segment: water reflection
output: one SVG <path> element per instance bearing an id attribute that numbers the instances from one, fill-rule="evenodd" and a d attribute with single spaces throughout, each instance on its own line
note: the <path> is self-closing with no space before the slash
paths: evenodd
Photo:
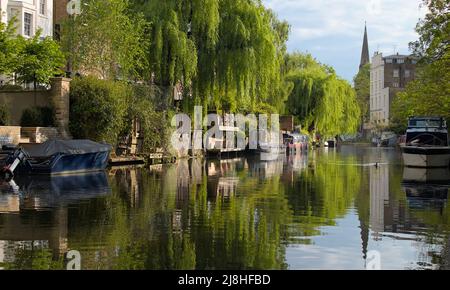
<path id="1" fill-rule="evenodd" d="M 421 168 L 404 168 L 403 177 L 403 182 L 410 183 L 420 183 L 437 184 L 450 185 L 450 170 L 446 168 L 433 168 L 429 169 Z"/>
<path id="2" fill-rule="evenodd" d="M 256 158 L 242 158 L 223 160 L 181 160 L 175 165 L 152 167 L 148 169 L 121 169 L 109 172 L 109 176 L 92 176 L 83 179 L 51 180 L 27 179 L 0 185 L 0 268 L 64 268 L 63 254 L 71 248 L 82 252 L 82 269 L 364 269 L 369 249 L 381 252 L 382 267 L 386 269 L 423 268 L 448 268 L 449 250 L 448 180 L 445 173 L 411 173 L 401 167 L 399 151 L 366 147 L 345 146 L 339 149 L 314 151 L 308 155 L 287 156 L 271 161 L 261 161 Z M 425 184 L 416 176 L 427 176 Z"/>
<path id="3" fill-rule="evenodd" d="M 448 217 L 447 211 L 448 207 L 447 197 L 450 189 L 450 178 L 448 178 L 448 170 L 401 168 L 397 166 L 370 168 L 370 226 L 372 238 L 378 242 L 373 245 L 380 249 L 386 249 L 386 240 L 392 244 L 391 251 L 396 250 L 402 253 L 402 257 L 387 261 L 390 268 L 400 268 L 393 263 L 403 260 L 403 268 L 414 269 L 435 269 L 446 268 L 448 264 L 448 257 L 445 253 L 449 236 Z"/>
<path id="4" fill-rule="evenodd" d="M 0 184 L 1 191 L 0 196 L 0 264 L 1 268 L 38 269 L 61 268 L 63 264 L 62 255 L 68 251 L 69 211 L 69 206 L 87 200 L 104 196 L 110 193 L 107 176 L 104 172 L 72 176 L 21 178 Z"/>

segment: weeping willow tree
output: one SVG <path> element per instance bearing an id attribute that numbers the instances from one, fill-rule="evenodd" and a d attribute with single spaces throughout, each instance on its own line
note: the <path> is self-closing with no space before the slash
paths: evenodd
<path id="1" fill-rule="evenodd" d="M 280 20 L 258 0 L 172 0 L 162 1 L 152 0 L 148 1 L 133 0 L 135 10 L 143 11 L 151 25 L 149 36 L 151 43 L 149 55 L 151 69 L 154 74 L 156 82 L 169 88 L 181 82 L 185 90 L 184 106 L 190 109 L 195 105 L 204 105 L 205 111 L 208 106 L 219 111 L 237 111 L 274 110 L 282 108 L 287 95 L 281 72 L 281 66 L 286 49 L 285 45 L 289 31 L 289 24 Z"/>
<path id="2" fill-rule="evenodd" d="M 333 136 L 338 134 L 355 133 L 359 124 L 360 110 L 357 101 L 355 92 L 348 82 L 338 77 L 332 68 L 321 64 L 316 61 L 309 55 L 304 55 L 295 53 L 286 60 L 286 67 L 290 70 L 285 79 L 293 84 L 294 88 L 289 96 L 287 104 L 291 113 L 296 116 L 303 126 L 311 131 L 317 131 L 325 135 Z"/>
<path id="3" fill-rule="evenodd" d="M 142 11 L 149 22 L 151 27 L 147 36 L 150 40 L 151 44 L 148 54 L 151 69 L 154 74 L 156 84 L 164 86 L 173 86 L 180 81 L 184 84 L 189 85 L 196 72 L 197 62 L 196 52 L 197 48 L 193 40 L 189 35 L 191 34 L 190 22 L 187 16 L 189 9 L 186 5 L 186 1 L 173 0 L 163 1 L 150 1 L 134 0 L 132 2 L 136 11 Z"/>
<path id="4" fill-rule="evenodd" d="M 104 0 L 100 1 L 90 0 L 82 0 L 82 13 L 74 17 L 70 17 L 63 23 L 61 43 L 64 51 L 69 56 L 69 70 L 83 74 L 94 75 L 103 79 L 142 79 L 149 76 L 148 67 L 145 55 L 149 45 L 148 40 L 144 37 L 147 25 L 141 13 L 129 14 L 129 0 Z"/>
<path id="5" fill-rule="evenodd" d="M 267 102 L 270 94 L 270 85 L 279 73 L 279 65 L 278 61 L 275 34 L 273 26 L 275 18 L 259 1 L 225 0 L 220 3 L 221 20 L 219 28 L 219 42 L 217 47 L 216 64 L 215 72 L 217 77 L 215 81 L 220 93 L 214 95 L 222 98 L 214 101 L 217 108 L 222 104 L 228 104 L 228 109 L 232 111 L 238 107 L 253 110 L 257 109 L 258 104 Z"/>

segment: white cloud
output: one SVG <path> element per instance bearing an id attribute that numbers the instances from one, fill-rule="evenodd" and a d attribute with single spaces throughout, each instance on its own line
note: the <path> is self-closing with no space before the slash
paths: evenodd
<path id="1" fill-rule="evenodd" d="M 382 34 L 386 40 L 391 39 L 392 43 L 397 42 L 403 38 L 410 38 L 414 32 L 414 28 L 419 18 L 424 15 L 424 10 L 419 10 L 420 0 L 372 0 L 368 1 L 352 0 L 317 0 L 313 1 L 305 0 L 264 0 L 267 6 L 277 12 L 280 17 L 289 21 L 293 26 L 291 38 L 308 39 L 339 35 L 346 36 L 361 36 L 361 31 L 365 21 L 367 21 L 369 28 L 374 35 Z M 391 34 L 390 39 L 387 34 Z"/>
<path id="2" fill-rule="evenodd" d="M 366 12 L 370 15 L 375 15 L 373 16 L 381 15 L 382 13 L 383 8 L 382 5 L 382 1 L 380 0 L 369 0 L 366 6 Z"/>
<path id="3" fill-rule="evenodd" d="M 266 6 L 275 11 L 281 19 L 285 19 L 292 25 L 292 29 L 288 46 L 290 51 L 297 50 L 310 52 L 322 61 L 335 66 L 337 72 L 343 74 L 349 80 L 353 72 L 348 72 L 349 66 L 348 62 L 352 62 L 352 67 L 358 67 L 363 34 L 364 22 L 367 21 L 369 37 L 369 45 L 372 53 L 377 49 L 387 54 L 397 51 L 403 53 L 408 53 L 408 43 L 418 38 L 414 30 L 419 19 L 425 15 L 425 8 L 420 9 L 421 0 L 371 0 L 365 1 L 355 0 L 263 0 Z M 331 54 L 346 52 L 352 59 L 341 56 L 336 62 Z"/>

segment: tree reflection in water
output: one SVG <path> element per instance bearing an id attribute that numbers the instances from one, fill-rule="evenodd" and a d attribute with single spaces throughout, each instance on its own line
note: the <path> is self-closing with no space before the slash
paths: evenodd
<path id="1" fill-rule="evenodd" d="M 448 268 L 450 243 L 449 239 L 448 186 L 441 184 L 436 193 L 430 197 L 431 187 L 421 187 L 414 182 L 404 183 L 403 169 L 398 163 L 396 152 L 379 149 L 344 147 L 339 150 L 318 150 L 306 155 L 291 156 L 276 161 L 262 162 L 255 158 L 242 158 L 223 160 L 181 160 L 175 165 L 156 166 L 149 169 L 116 170 L 109 173 L 108 190 L 97 181 L 89 181 L 91 190 L 99 192 L 90 196 L 80 196 L 66 188 L 50 187 L 34 182 L 17 182 L 20 194 L 4 186 L 0 190 L 0 267 L 15 268 L 64 268 L 63 253 L 72 248 L 81 252 L 83 269 L 286 269 L 292 266 L 288 264 L 287 248 L 293 246 L 314 247 L 318 237 L 327 237 L 329 227 L 340 229 L 339 221 L 355 213 L 358 220 L 359 245 L 351 249 L 361 257 L 354 263 L 363 267 L 368 250 L 381 246 L 389 246 L 390 241 L 415 241 L 408 249 L 416 255 L 408 266 L 395 261 L 385 267 L 400 268 Z M 25 233 L 31 222 L 38 236 L 30 236 Z M 38 239 L 34 248 L 22 244 Z M 14 238 L 9 234 L 12 226 L 18 229 Z"/>

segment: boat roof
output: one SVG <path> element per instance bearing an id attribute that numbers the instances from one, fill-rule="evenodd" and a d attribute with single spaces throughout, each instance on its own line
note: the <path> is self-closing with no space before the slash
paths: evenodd
<path id="1" fill-rule="evenodd" d="M 286 135 L 294 137 L 299 137 L 306 136 L 307 138 L 307 135 L 299 133 L 287 133 L 283 134 Z"/>
<path id="2" fill-rule="evenodd" d="M 414 117 L 410 117 L 409 120 L 445 120 L 445 118 L 440 116 L 412 116 Z"/>
<path id="3" fill-rule="evenodd" d="M 40 144 L 22 144 L 23 149 L 27 152 L 30 157 L 47 157 L 52 156 L 56 154 L 76 154 L 74 155 L 83 154 L 101 152 L 107 152 L 112 150 L 112 146 L 108 144 L 99 143 L 89 140 L 49 140 L 44 143 Z"/>
<path id="4" fill-rule="evenodd" d="M 428 117 L 413 117 L 409 118 L 408 124 L 408 128 L 447 128 L 447 126 L 445 118 L 441 117 L 435 117 L 432 116 Z"/>

